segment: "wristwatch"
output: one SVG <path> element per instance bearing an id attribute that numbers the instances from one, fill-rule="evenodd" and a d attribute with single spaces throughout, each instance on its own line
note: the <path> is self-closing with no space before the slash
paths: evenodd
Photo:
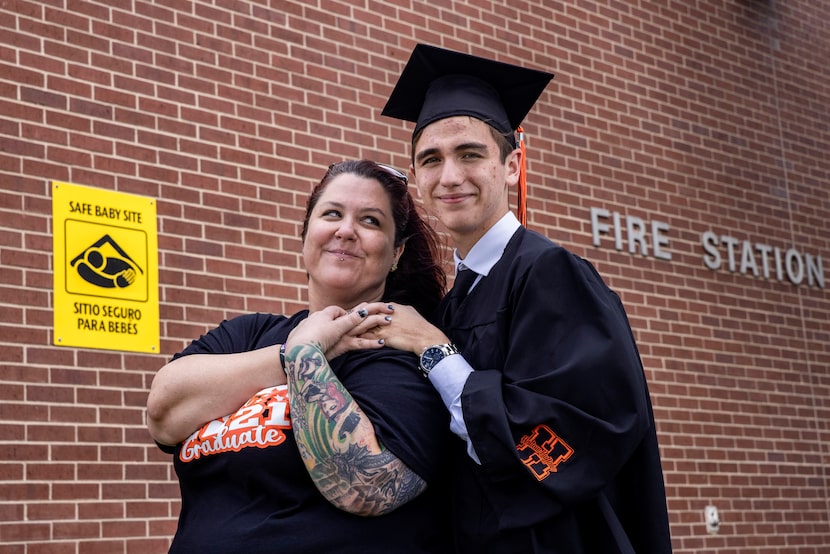
<path id="1" fill-rule="evenodd" d="M 448 356 L 459 353 L 458 348 L 453 344 L 438 344 L 429 346 L 425 348 L 420 356 L 420 360 L 419 367 L 423 375 L 427 377 L 433 368 L 442 360 Z"/>

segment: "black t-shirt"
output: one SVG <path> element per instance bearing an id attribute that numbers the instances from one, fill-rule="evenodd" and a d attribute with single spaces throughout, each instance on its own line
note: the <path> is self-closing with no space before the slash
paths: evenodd
<path id="1" fill-rule="evenodd" d="M 350 553 L 438 553 L 449 552 L 447 504 L 448 494 L 443 472 L 448 436 L 448 416 L 435 390 L 417 371 L 417 360 L 413 355 L 390 348 L 347 353 L 330 362 L 332 369 L 374 425 L 379 441 L 428 483 L 427 492 L 389 514 L 376 517 L 355 516 L 333 506 L 317 491 L 300 457 L 290 424 L 286 386 L 268 388 L 256 394 L 234 414 L 208 423 L 175 448 L 174 465 L 180 482 L 182 505 L 178 527 L 170 553 Z M 228 321 L 192 343 L 178 356 L 199 353 L 232 353 L 248 351 L 284 342 L 290 330 L 308 315 L 306 310 L 288 318 L 266 314 L 244 315 Z"/>

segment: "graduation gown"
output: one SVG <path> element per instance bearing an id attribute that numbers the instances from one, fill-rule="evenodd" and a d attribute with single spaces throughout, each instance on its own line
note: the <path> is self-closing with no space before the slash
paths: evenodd
<path id="1" fill-rule="evenodd" d="M 481 466 L 470 459 L 461 440 L 453 454 L 455 468 L 454 493 L 458 551 L 474 553 L 530 553 L 597 554 L 628 552 L 663 554 L 671 552 L 664 486 L 651 405 L 642 364 L 619 297 L 606 286 L 591 264 L 538 234 L 522 227 L 512 236 L 501 259 L 475 287 L 449 321 L 438 322 L 474 369 L 461 395 L 464 419 Z"/>

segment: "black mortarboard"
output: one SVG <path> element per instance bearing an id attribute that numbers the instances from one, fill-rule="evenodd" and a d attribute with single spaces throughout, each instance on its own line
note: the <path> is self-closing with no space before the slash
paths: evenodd
<path id="1" fill-rule="evenodd" d="M 381 115 L 416 122 L 413 135 L 432 122 L 455 115 L 468 115 L 486 122 L 506 135 L 516 130 L 552 78 L 553 74 L 418 43 L 414 49 Z"/>

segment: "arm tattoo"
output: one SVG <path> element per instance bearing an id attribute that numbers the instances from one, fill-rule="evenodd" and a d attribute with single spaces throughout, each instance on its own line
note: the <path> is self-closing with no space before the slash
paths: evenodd
<path id="1" fill-rule="evenodd" d="M 322 351 L 313 344 L 296 345 L 286 356 L 290 410 L 292 425 L 301 456 L 312 479 L 319 490 L 332 504 L 344 510 L 362 515 L 380 515 L 391 511 L 416 497 L 426 489 L 426 483 L 400 460 L 379 443 L 371 423 L 331 369 Z"/>

